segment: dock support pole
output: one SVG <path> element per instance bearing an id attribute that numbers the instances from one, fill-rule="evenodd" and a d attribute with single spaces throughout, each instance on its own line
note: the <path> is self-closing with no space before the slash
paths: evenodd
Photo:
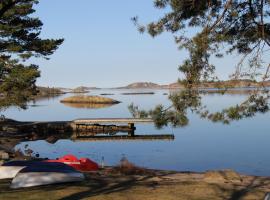
<path id="1" fill-rule="evenodd" d="M 135 129 L 134 123 L 128 123 L 128 127 L 132 130 L 128 132 L 128 135 L 132 137 L 134 136 L 134 131 L 136 128 Z"/>

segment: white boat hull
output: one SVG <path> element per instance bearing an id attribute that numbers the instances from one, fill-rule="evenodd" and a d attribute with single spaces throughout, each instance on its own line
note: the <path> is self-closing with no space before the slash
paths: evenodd
<path id="1" fill-rule="evenodd" d="M 25 168 L 25 166 L 0 166 L 0 179 L 10 179 L 14 178 L 21 169 Z"/>
<path id="2" fill-rule="evenodd" d="M 13 188 L 20 188 L 36 186 L 52 184 L 58 183 L 73 182 L 83 181 L 85 176 L 81 173 L 77 172 L 68 173 L 58 172 L 28 172 L 26 173 L 18 173 L 13 179 L 10 187 Z"/>

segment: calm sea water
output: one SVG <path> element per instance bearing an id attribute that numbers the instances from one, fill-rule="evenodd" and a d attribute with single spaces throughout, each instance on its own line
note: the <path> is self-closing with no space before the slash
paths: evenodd
<path id="1" fill-rule="evenodd" d="M 259 114 L 252 118 L 234 122 L 229 125 L 225 125 L 218 123 L 214 123 L 201 119 L 195 114 L 189 113 L 190 124 L 187 127 L 181 128 L 166 127 L 159 130 L 155 128 L 153 124 L 136 124 L 136 134 L 174 134 L 175 140 L 166 140 L 102 141 L 91 141 L 83 142 L 68 140 L 59 140 L 54 144 L 50 144 L 43 140 L 22 143 L 16 146 L 16 149 L 23 148 L 28 143 L 29 148 L 39 153 L 41 157 L 55 158 L 70 153 L 80 157 L 89 157 L 98 162 L 104 157 L 106 165 L 116 165 L 124 155 L 127 159 L 139 166 L 150 168 L 161 169 L 184 171 L 188 170 L 193 171 L 202 171 L 214 169 L 233 169 L 241 173 L 256 175 L 270 176 L 270 126 L 269 121 L 270 117 L 270 113 L 263 114 Z M 32 120 L 50 121 L 59 120 L 73 120 L 79 118 L 104 117 L 131 117 L 127 107 L 131 102 L 145 109 L 153 108 L 156 104 L 171 105 L 168 96 L 162 94 L 170 92 L 166 90 L 154 90 L 155 95 L 135 95 L 131 96 L 121 95 L 124 90 L 94 90 L 90 94 L 112 93 L 116 95 L 107 96 L 123 102 L 109 107 L 93 109 L 75 108 L 61 104 L 59 100 L 71 94 L 55 98 L 49 99 L 44 99 L 36 102 L 36 106 L 30 106 L 28 110 L 20 110 L 13 108 L 6 110 L 4 114 L 8 117 L 23 121 Z M 227 106 L 233 105 L 244 100 L 247 96 L 243 94 L 208 94 L 203 97 L 203 102 L 212 110 L 218 111 Z"/>

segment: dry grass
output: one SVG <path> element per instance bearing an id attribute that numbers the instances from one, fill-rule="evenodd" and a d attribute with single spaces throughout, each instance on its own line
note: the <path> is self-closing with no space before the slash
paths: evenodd
<path id="1" fill-rule="evenodd" d="M 105 103 L 107 104 L 103 103 L 102 104 L 100 103 L 62 103 L 65 105 L 69 107 L 77 108 L 88 109 L 96 109 L 109 107 L 113 105 L 114 104 Z"/>
<path id="2" fill-rule="evenodd" d="M 86 180 L 79 183 L 71 183 L 19 189 L 9 189 L 10 180 L 0 180 L 0 200 L 10 200 L 12 199 L 29 200 L 110 200 L 114 199 L 121 200 L 139 200 L 143 199 L 152 200 L 231 200 L 255 200 L 264 199 L 265 194 L 270 190 L 270 178 L 260 177 L 243 176 L 243 181 L 236 184 L 230 181 L 213 183 L 208 183 L 203 180 L 204 175 L 196 173 L 181 173 L 161 171 L 153 171 L 152 174 L 138 175 L 139 174 L 129 175 L 118 173 L 111 173 L 111 170 L 104 169 L 98 172 L 86 174 Z M 128 169 L 134 172 L 134 167 L 137 169 L 133 164 L 125 162 L 121 162 L 119 169 Z"/>
<path id="3" fill-rule="evenodd" d="M 120 102 L 113 99 L 104 97 L 97 96 L 93 96 L 77 95 L 79 96 L 74 96 L 68 97 L 60 101 L 62 103 L 80 103 L 97 104 L 115 104 L 120 103 Z"/>
<path id="4" fill-rule="evenodd" d="M 137 166 L 129 161 L 125 158 L 124 157 L 116 167 L 110 169 L 111 171 L 109 172 L 114 173 L 119 173 L 125 175 L 154 175 L 154 174 L 153 170 L 147 170 L 146 168 L 142 168 Z"/>

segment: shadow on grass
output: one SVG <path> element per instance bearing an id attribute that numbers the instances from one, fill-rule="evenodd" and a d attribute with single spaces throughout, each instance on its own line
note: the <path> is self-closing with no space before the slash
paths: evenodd
<path id="1" fill-rule="evenodd" d="M 0 194 L 16 194 L 16 196 L 24 197 L 33 194 L 40 194 L 40 199 L 46 199 L 46 196 L 58 193 L 58 197 L 53 197 L 53 199 L 64 200 L 78 200 L 120 192 L 127 191 L 134 187 L 138 186 L 146 188 L 154 189 L 158 186 L 163 186 L 173 187 L 179 185 L 179 181 L 170 180 L 158 182 L 159 179 L 166 180 L 166 176 L 176 174 L 174 172 L 147 173 L 139 175 L 134 174 L 130 175 L 115 173 L 105 173 L 92 173 L 86 174 L 86 181 L 78 183 L 74 183 L 58 184 L 39 187 L 17 189 L 13 190 L 9 188 L 10 180 L 1 180 L 0 185 Z M 207 184 L 206 190 L 209 188 L 208 192 L 213 195 L 218 199 L 239 200 L 247 197 L 252 200 L 257 193 L 259 197 L 254 199 L 264 199 L 263 198 L 266 193 L 270 191 L 270 178 L 256 177 L 252 177 L 248 181 L 235 183 L 208 183 L 201 181 L 197 183 L 189 180 L 180 180 L 180 190 L 182 185 L 183 186 L 191 187 L 185 192 L 189 191 L 189 194 L 182 194 L 189 197 L 200 197 L 199 193 L 190 194 L 190 192 L 201 186 L 200 183 Z M 154 192 L 159 192 L 161 191 L 154 190 Z M 66 192 L 71 189 L 70 193 Z M 152 195 L 147 193 L 144 195 Z M 250 198 L 249 195 L 254 197 Z M 203 191 L 207 194 L 207 191 Z M 215 191 L 215 193 L 211 192 Z"/>
<path id="2" fill-rule="evenodd" d="M 88 189 L 82 192 L 79 192 L 62 198 L 59 200 L 78 200 L 86 198 L 90 198 L 95 196 L 111 194 L 112 193 L 126 191 L 130 189 L 135 186 L 139 186 L 151 188 L 155 188 L 157 186 L 161 184 L 154 181 L 147 181 L 147 180 L 157 176 L 148 175 L 150 176 L 144 176 L 142 179 L 138 180 L 136 178 L 132 178 L 127 180 L 120 181 L 116 181 L 114 184 L 110 184 L 111 180 L 108 181 L 104 180 L 100 182 L 96 186 L 88 185 Z M 237 184 L 231 184 L 234 186 L 229 190 L 225 183 L 224 185 L 220 184 L 209 184 L 209 187 L 215 188 L 216 194 L 215 193 L 217 199 L 239 200 L 244 198 L 251 199 L 258 199 L 263 199 L 266 192 L 270 190 L 270 182 L 269 178 L 254 177 L 249 183 L 248 185 L 243 185 L 241 186 Z M 176 183 L 172 182 L 167 182 L 165 186 L 170 186 L 174 187 Z M 161 178 L 171 174 L 166 174 L 160 175 L 157 177 Z M 195 198 L 199 197 L 198 194 L 194 195 Z M 188 194 L 190 197 L 194 194 Z M 188 181 L 186 185 L 190 184 Z"/>
<path id="3" fill-rule="evenodd" d="M 253 195 L 257 195 L 255 193 L 256 189 L 259 192 L 265 193 L 266 194 L 267 190 L 269 193 L 270 189 L 270 185 L 269 178 L 255 177 L 254 177 L 246 187 L 239 189 L 235 189 L 230 198 L 228 199 L 231 200 L 236 200 L 241 199 L 249 194 L 253 193 Z M 258 199 L 262 199 L 260 198 L 258 197 Z"/>
<path id="4" fill-rule="evenodd" d="M 88 198 L 101 195 L 104 195 L 117 192 L 126 191 L 130 189 L 135 186 L 141 186 L 151 188 L 155 188 L 158 182 L 154 181 L 147 181 L 147 180 L 157 176 L 156 173 L 150 171 L 144 170 L 141 168 L 133 167 L 135 168 L 129 169 L 126 168 L 122 169 L 116 168 L 113 170 L 111 175 L 103 176 L 96 178 L 90 177 L 92 176 L 86 177 L 89 181 L 80 184 L 84 187 L 88 188 L 84 191 L 75 193 L 70 195 L 66 197 L 61 198 L 60 200 L 74 200 Z M 157 174 L 159 177 L 175 174 L 175 172 L 165 172 Z M 119 172 L 120 171 L 121 173 L 115 176 L 112 174 L 116 174 L 115 169 Z"/>
<path id="5" fill-rule="evenodd" d="M 58 199 L 59 200 L 78 200 L 111 193 L 123 191 L 130 189 L 131 187 L 141 185 L 147 187 L 155 187 L 156 183 L 151 181 L 152 182 L 144 182 L 148 179 L 154 177 L 154 173 L 145 174 L 140 176 L 133 174 L 135 175 L 117 174 L 114 170 L 114 172 L 106 174 L 92 173 L 86 175 L 86 180 L 82 182 L 73 183 L 57 184 L 45 186 L 33 187 L 29 188 L 11 189 L 9 187 L 12 179 L 6 180 L 0 180 L 0 198 L 1 200 L 4 196 L 14 196 L 14 194 L 22 199 L 26 198 L 28 195 L 35 194 L 40 194 L 40 199 L 44 198 L 44 200 L 49 193 L 62 193 Z M 73 186 L 73 191 L 75 191 L 68 195 L 65 191 L 66 191 Z M 164 176 L 166 175 L 173 174 L 168 172 L 163 174 Z M 1 196 L 1 194 L 5 195 L 2 197 Z"/>

